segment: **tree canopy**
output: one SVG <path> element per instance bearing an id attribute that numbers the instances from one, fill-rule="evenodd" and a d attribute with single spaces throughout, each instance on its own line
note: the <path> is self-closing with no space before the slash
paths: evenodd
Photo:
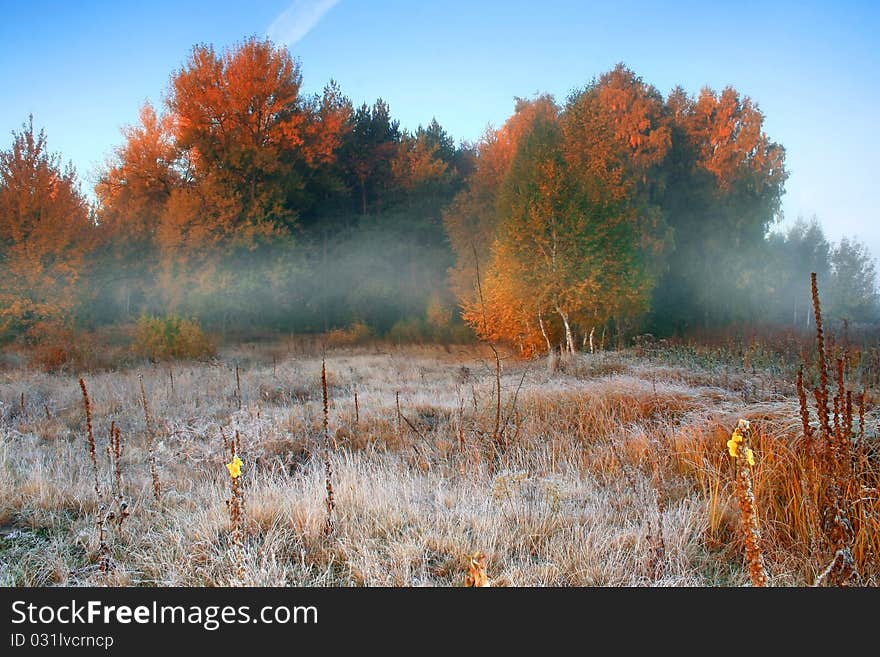
<path id="1" fill-rule="evenodd" d="M 402 126 L 382 97 L 355 105 L 331 79 L 320 93 L 304 94 L 302 66 L 287 49 L 255 36 L 223 50 L 197 44 L 170 78 L 162 106 L 144 105 L 99 173 L 93 203 L 81 192 L 75 171 L 47 149 L 47 136 L 29 120 L 0 154 L 0 330 L 4 337 L 37 340 L 51 328 L 127 324 L 144 314 L 174 313 L 198 319 L 215 331 L 325 331 L 350 328 L 403 339 L 479 339 L 509 343 L 526 355 L 560 347 L 573 352 L 595 332 L 649 331 L 663 335 L 750 321 L 809 327 L 809 272 L 818 273 L 829 321 L 873 322 L 880 316 L 875 263 L 865 246 L 852 237 L 829 242 L 816 218 L 779 229 L 780 203 L 787 175 L 784 148 L 764 132 L 764 116 L 757 103 L 732 87 L 689 94 L 678 86 L 665 96 L 622 63 L 591 80 L 559 103 L 550 95 L 514 99 L 512 115 L 499 127 L 488 127 L 477 143 L 456 142 L 435 116 L 416 128 Z"/>

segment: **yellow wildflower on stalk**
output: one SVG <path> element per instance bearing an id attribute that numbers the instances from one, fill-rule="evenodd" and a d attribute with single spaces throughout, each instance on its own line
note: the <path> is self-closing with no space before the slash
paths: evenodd
<path id="1" fill-rule="evenodd" d="M 752 468 L 755 464 L 755 455 L 750 446 L 751 434 L 748 421 L 740 419 L 727 444 L 731 455 L 736 459 L 735 464 L 736 473 L 735 488 L 741 512 L 741 521 L 746 543 L 746 555 L 753 586 L 762 587 L 767 586 L 769 580 L 764 562 L 758 518 L 758 508 L 754 493 Z"/>
<path id="2" fill-rule="evenodd" d="M 236 455 L 230 463 L 226 464 L 226 466 L 229 472 L 230 476 L 234 479 L 238 478 L 241 474 L 241 470 L 242 460 Z"/>
<path id="3" fill-rule="evenodd" d="M 750 429 L 750 425 L 747 420 L 741 419 L 726 444 L 731 457 L 735 458 L 739 458 L 739 446 L 743 441 L 742 431 Z M 745 451 L 744 457 L 750 466 L 754 466 L 755 462 L 753 450 L 747 447 Z"/>
<path id="4" fill-rule="evenodd" d="M 742 442 L 742 436 L 735 430 L 730 440 L 727 441 L 727 446 L 730 456 L 734 458 L 738 457 L 738 447 L 740 442 Z"/>

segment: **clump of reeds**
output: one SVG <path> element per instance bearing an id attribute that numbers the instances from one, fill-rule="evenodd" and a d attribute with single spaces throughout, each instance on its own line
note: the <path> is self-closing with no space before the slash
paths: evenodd
<path id="1" fill-rule="evenodd" d="M 244 567 L 242 555 L 243 547 L 243 534 L 242 525 L 244 512 L 243 495 L 241 484 L 241 469 L 243 462 L 240 456 L 240 433 L 236 429 L 235 436 L 231 441 L 227 441 L 226 436 L 221 431 L 224 441 L 224 447 L 228 449 L 230 462 L 225 464 L 231 483 L 231 497 L 226 502 L 229 512 L 231 524 L 230 543 L 233 550 L 233 558 L 236 565 L 239 583 L 244 579 Z"/>
<path id="2" fill-rule="evenodd" d="M 761 537 L 752 479 L 752 469 L 755 464 L 755 456 L 750 444 L 750 423 L 746 420 L 740 419 L 727 445 L 730 456 L 734 459 L 736 470 L 735 488 L 741 514 L 741 519 L 746 545 L 746 557 L 753 587 L 765 587 L 769 583 L 761 544 Z"/>
<path id="3" fill-rule="evenodd" d="M 336 504 L 334 498 L 334 494 L 332 482 L 331 442 L 329 428 L 329 403 L 325 360 L 322 358 L 322 370 L 321 379 L 323 403 L 323 431 L 326 499 L 325 501 L 326 511 L 326 516 L 323 528 L 323 535 L 328 536 L 334 532 L 334 520 L 333 516 Z"/>
<path id="4" fill-rule="evenodd" d="M 815 494 L 810 503 L 815 505 L 814 516 L 821 520 L 822 540 L 825 550 L 831 553 L 830 561 L 815 582 L 816 586 L 826 584 L 844 586 L 858 581 L 859 575 L 853 552 L 855 533 L 852 516 L 853 500 L 848 499 L 848 491 L 860 491 L 862 478 L 858 471 L 861 463 L 853 446 L 853 418 L 852 393 L 845 388 L 845 356 L 836 360 L 836 393 L 829 404 L 829 397 L 827 352 L 821 317 L 821 309 L 816 274 L 811 273 L 811 293 L 816 324 L 816 336 L 820 384 L 813 392 L 819 417 L 819 445 L 814 445 L 812 430 L 807 419 L 806 395 L 801 392 L 802 384 L 799 377 L 799 398 L 804 434 L 811 446 L 809 468 Z M 863 421 L 863 408 L 860 412 L 860 425 Z M 859 426 L 860 435 L 863 435 L 863 426 Z"/>
<path id="5" fill-rule="evenodd" d="M 148 443 L 149 464 L 154 498 L 158 503 L 161 498 L 161 488 L 155 454 L 155 437 L 152 419 L 148 405 L 144 387 L 143 376 L 139 374 L 139 379 L 142 404 L 144 411 Z"/>
<path id="6" fill-rule="evenodd" d="M 107 507 L 104 501 L 100 485 L 96 446 L 93 429 L 91 407 L 91 402 L 84 379 L 80 378 L 79 383 L 82 393 L 86 419 L 86 425 L 89 453 L 94 481 L 94 491 L 96 496 L 97 510 L 97 517 L 96 524 L 98 532 L 99 551 L 101 555 L 100 560 L 100 571 L 105 574 L 111 567 L 110 549 L 106 539 L 105 523 L 107 519 Z"/>

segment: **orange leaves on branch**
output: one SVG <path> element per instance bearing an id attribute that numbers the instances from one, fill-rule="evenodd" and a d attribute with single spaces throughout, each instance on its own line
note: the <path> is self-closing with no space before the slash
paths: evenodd
<path id="1" fill-rule="evenodd" d="M 563 114 L 563 128 L 566 134 L 566 156 L 574 168 L 582 173 L 582 181 L 595 202 L 618 202 L 631 197 L 651 170 L 662 163 L 671 144 L 671 131 L 665 116 L 662 96 L 655 88 L 645 83 L 631 71 L 621 64 L 569 99 Z"/>
<path id="2" fill-rule="evenodd" d="M 737 181 L 752 174 L 755 180 L 763 180 L 765 184 L 775 185 L 784 175 L 784 148 L 771 142 L 763 131 L 763 114 L 748 96 L 743 97 L 732 87 L 725 88 L 720 95 L 707 87 L 702 89 L 696 101 L 681 102 L 681 110 L 676 118 L 699 153 L 698 165 L 714 175 L 722 192 L 730 190 Z"/>
<path id="3" fill-rule="evenodd" d="M 30 331 L 46 323 L 66 322 L 70 317 L 76 300 L 74 291 L 85 264 L 86 255 L 95 238 L 94 224 L 90 220 L 88 203 L 80 191 L 73 166 L 62 169 L 59 156 L 48 153 L 44 132 L 34 133 L 32 121 L 16 134 L 9 150 L 0 152 L 0 275 L 0 330 Z"/>
<path id="4" fill-rule="evenodd" d="M 310 165 L 334 163 L 338 151 L 351 128 L 350 121 L 353 112 L 350 101 L 344 96 L 335 81 L 331 81 L 324 89 L 320 98 L 313 99 L 309 106 L 310 119 L 305 126 L 306 142 L 305 156 Z"/>
<path id="5" fill-rule="evenodd" d="M 102 222 L 112 233 L 112 237 L 117 240 L 145 242 L 151 239 L 156 219 L 174 189 L 183 183 L 178 168 L 180 153 L 174 142 L 172 120 L 170 115 L 159 116 L 148 102 L 141 108 L 139 124 L 123 129 L 125 141 L 116 151 L 113 159 L 107 164 L 94 190 L 100 203 Z"/>
<path id="6" fill-rule="evenodd" d="M 437 144 L 429 143 L 424 132 L 412 137 L 406 136 L 398 146 L 397 152 L 391 163 L 391 171 L 394 179 L 401 188 L 408 191 L 427 188 L 432 185 L 438 185 L 442 183 L 447 173 L 448 164 L 438 157 L 439 148 Z"/>
<path id="7" fill-rule="evenodd" d="M 208 167 L 224 155 L 220 150 L 237 146 L 241 148 L 292 147 L 302 144 L 301 129 L 303 118 L 298 101 L 301 79 L 299 67 L 292 59 L 286 49 L 274 47 L 270 42 L 251 39 L 219 55 L 209 46 L 204 45 L 195 47 L 186 65 L 172 77 L 169 106 L 175 118 L 175 137 L 182 148 L 196 148 Z"/>

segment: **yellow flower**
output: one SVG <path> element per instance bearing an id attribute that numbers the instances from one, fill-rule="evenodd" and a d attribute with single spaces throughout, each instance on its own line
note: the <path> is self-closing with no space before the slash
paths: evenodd
<path id="1" fill-rule="evenodd" d="M 746 461 L 747 461 L 750 466 L 754 466 L 755 464 L 754 454 L 752 450 L 749 448 L 747 448 L 745 454 Z"/>
<path id="2" fill-rule="evenodd" d="M 226 464 L 228 470 L 230 475 L 233 479 L 238 478 L 241 474 L 241 468 L 242 462 L 240 458 L 236 455 L 230 463 Z"/>
<path id="3" fill-rule="evenodd" d="M 729 452 L 730 456 L 736 458 L 738 453 L 738 449 L 739 441 L 735 440 L 736 436 L 735 434 L 728 442 L 727 440 L 727 445 Z"/>
<path id="4" fill-rule="evenodd" d="M 740 432 L 740 427 L 738 426 L 733 432 L 731 438 L 727 443 L 727 445 L 729 452 L 732 457 L 736 458 L 738 454 L 738 449 L 739 443 L 743 442 L 743 437 Z"/>

